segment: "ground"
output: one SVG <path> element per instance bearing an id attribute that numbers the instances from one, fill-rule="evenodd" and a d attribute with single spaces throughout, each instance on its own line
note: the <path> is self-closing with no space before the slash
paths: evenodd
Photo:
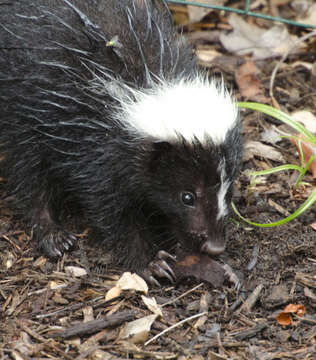
<path id="1" fill-rule="evenodd" d="M 219 287 L 188 277 L 177 284 L 163 283 L 161 288 L 150 287 L 147 297 L 153 297 L 162 307 L 162 317 L 156 316 L 149 331 L 140 331 L 138 343 L 133 345 L 134 335 L 127 342 L 122 332 L 128 322 L 152 315 L 140 293 L 134 290 L 119 292 L 117 297 L 105 296 L 123 272 L 119 269 L 100 267 L 100 250 L 88 245 L 84 235 L 79 250 L 65 255 L 59 262 L 53 262 L 41 256 L 33 246 L 32 233 L 16 220 L 4 205 L 0 209 L 0 318 L 0 359 L 125 359 L 129 358 L 170 359 L 316 359 L 316 208 L 314 204 L 298 218 L 278 227 L 262 228 L 247 225 L 236 216 L 229 226 L 229 244 L 221 261 L 229 264 L 242 283 L 239 288 L 226 281 Z M 303 110 L 316 115 L 316 37 L 310 37 L 299 50 L 288 56 L 275 75 L 273 97 L 269 91 L 273 70 L 280 61 L 281 55 L 255 59 L 249 54 L 238 55 L 228 51 L 216 37 L 211 41 L 205 39 L 207 24 L 218 24 L 214 31 L 236 28 L 223 17 L 212 13 L 197 25 L 184 27 L 194 46 L 201 62 L 213 74 L 221 73 L 232 87 L 238 99 L 256 101 L 278 106 L 287 113 Z M 258 223 L 270 223 L 293 213 L 308 197 L 316 183 L 311 173 L 307 173 L 302 184 L 295 188 L 297 174 L 291 170 L 259 178 L 254 186 L 250 186 L 249 171 L 260 170 L 287 163 L 300 164 L 296 147 L 286 137 L 272 141 L 276 128 L 288 131 L 281 123 L 258 113 L 242 110 L 245 151 L 241 173 L 236 182 L 234 203 L 242 215 Z M 298 37 L 306 35 L 308 31 L 294 27 L 287 27 L 288 32 Z M 87 275 L 77 276 L 71 273 L 71 266 L 87 270 Z M 298 305 L 288 317 L 282 312 L 288 304 Z M 175 18 L 181 14 L 187 14 L 187 9 L 172 7 Z M 175 324 L 174 328 L 170 329 L 148 344 L 143 343 Z M 205 58 L 214 51 L 219 55 L 210 61 Z M 270 28 L 271 24 L 258 22 L 262 28 Z"/>

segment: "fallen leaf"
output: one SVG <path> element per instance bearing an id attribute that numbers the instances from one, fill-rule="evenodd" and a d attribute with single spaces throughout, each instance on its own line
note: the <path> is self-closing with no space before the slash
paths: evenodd
<path id="1" fill-rule="evenodd" d="M 302 111 L 297 111 L 292 113 L 291 116 L 293 119 L 299 122 L 305 126 L 305 128 L 311 132 L 316 134 L 316 117 L 310 111 L 304 110 L 300 110 Z"/>
<path id="2" fill-rule="evenodd" d="M 191 23 L 196 22 L 198 22 L 203 19 L 206 15 L 212 11 L 214 11 L 210 8 L 207 8 L 198 6 L 188 5 L 188 11 L 189 19 Z M 203 0 L 203 4 L 210 5 L 216 5 L 220 6 L 224 5 L 224 4 L 226 0 Z M 199 0 L 191 0 L 191 2 L 201 3 L 201 1 Z"/>
<path id="3" fill-rule="evenodd" d="M 306 11 L 301 15 L 297 18 L 297 21 L 301 23 L 309 25 L 316 26 L 316 4 L 314 4 L 310 6 L 307 11 Z"/>
<path id="4" fill-rule="evenodd" d="M 290 65 L 292 66 L 290 67 L 299 67 L 301 66 L 310 71 L 312 71 L 313 67 L 313 63 L 310 63 L 302 61 L 296 61 Z"/>
<path id="5" fill-rule="evenodd" d="M 288 52 L 293 53 L 301 50 L 301 47 L 306 45 L 301 44 L 292 48 L 298 38 L 295 36 L 289 34 L 287 27 L 281 24 L 275 25 L 268 29 L 261 28 L 253 24 L 249 24 L 239 16 L 235 14 L 231 14 L 228 18 L 228 22 L 232 26 L 233 31 L 227 34 L 224 33 L 220 34 L 220 40 L 223 46 L 229 51 L 233 53 L 237 53 L 239 55 L 252 54 L 252 58 L 256 60 L 282 56 L 283 54 Z"/>
<path id="6" fill-rule="evenodd" d="M 39 268 L 43 266 L 47 263 L 47 259 L 45 257 L 41 256 L 38 259 L 37 258 L 33 264 L 33 267 L 39 267 Z"/>
<path id="7" fill-rule="evenodd" d="M 288 326 L 292 324 L 292 319 L 291 314 L 282 312 L 277 316 L 277 321 L 280 325 L 284 326 Z"/>
<path id="8" fill-rule="evenodd" d="M 256 66 L 255 66 L 254 62 L 250 60 L 239 66 L 235 72 L 235 78 L 241 94 L 243 96 L 248 100 L 264 103 L 268 103 L 269 99 L 264 95 L 264 88 L 258 76 L 260 72 Z"/>
<path id="9" fill-rule="evenodd" d="M 301 158 L 301 154 L 299 150 L 301 148 L 304 158 L 304 162 L 305 166 L 306 164 L 312 155 L 314 155 L 315 157 L 309 166 L 308 170 L 312 173 L 312 176 L 315 180 L 316 176 L 316 149 L 310 142 L 307 142 L 303 140 L 301 140 L 299 145 L 297 138 L 292 140 L 292 141 L 296 146 L 297 147 L 300 158 Z M 303 138 L 300 134 L 298 137 Z"/>
<path id="10" fill-rule="evenodd" d="M 83 268 L 74 266 L 66 266 L 65 268 L 65 272 L 69 275 L 73 276 L 74 277 L 79 277 L 87 275 L 87 271 Z"/>
<path id="11" fill-rule="evenodd" d="M 57 304 L 64 305 L 66 305 L 70 302 L 62 296 L 59 292 L 55 292 L 52 298 L 53 301 Z"/>
<path id="12" fill-rule="evenodd" d="M 141 297 L 143 301 L 149 310 L 153 312 L 154 314 L 158 316 L 162 316 L 163 315 L 161 309 L 161 308 L 157 303 L 155 299 L 156 298 L 149 298 L 142 295 Z"/>
<path id="13" fill-rule="evenodd" d="M 153 314 L 155 315 L 150 315 L 136 320 L 129 323 L 124 327 L 119 337 L 120 339 L 124 340 L 128 340 L 129 342 L 136 343 L 144 343 L 147 339 L 152 325 L 158 316 L 159 315 Z"/>
<path id="14" fill-rule="evenodd" d="M 274 145 L 281 141 L 282 139 L 279 132 L 273 127 L 272 127 L 263 131 L 260 136 L 261 136 L 262 141 Z"/>
<path id="15" fill-rule="evenodd" d="M 107 301 L 112 299 L 118 296 L 120 296 L 120 295 L 122 291 L 122 289 L 120 287 L 116 286 L 108 290 L 105 296 L 105 300 Z"/>
<path id="16" fill-rule="evenodd" d="M 14 254 L 10 252 L 9 252 L 6 257 L 6 259 L 3 259 L 5 264 L 6 270 L 9 270 L 13 265 L 16 259 L 15 258 Z"/>
<path id="17" fill-rule="evenodd" d="M 58 289 L 67 287 L 67 285 L 66 284 L 61 282 L 62 281 L 55 281 L 53 280 L 49 282 L 49 288 L 52 290 L 56 290 Z"/>
<path id="18" fill-rule="evenodd" d="M 311 163 L 308 170 L 312 173 L 313 178 L 316 178 L 316 149 L 310 142 L 304 141 L 304 137 L 300 134 L 298 136 L 301 140 L 299 141 L 293 137 L 292 141 L 296 146 L 298 150 L 299 155 L 301 159 L 300 146 L 302 151 L 304 159 L 304 164 L 306 164 L 313 154 L 315 157 Z M 298 122 L 304 125 L 306 129 L 315 134 L 316 134 L 316 118 L 311 112 L 304 110 L 298 111 L 291 114 L 291 117 Z"/>
<path id="19" fill-rule="evenodd" d="M 122 289 L 123 290 L 133 290 L 142 292 L 146 294 L 148 293 L 148 287 L 145 281 L 145 280 L 135 273 L 125 272 L 117 282 L 116 286 Z"/>
<path id="20" fill-rule="evenodd" d="M 280 325 L 285 326 L 292 324 L 292 318 L 291 314 L 295 314 L 298 316 L 302 317 L 305 313 L 305 307 L 304 305 L 292 304 L 288 304 L 283 310 L 283 311 L 279 313 L 277 317 L 277 321 Z"/>
<path id="21" fill-rule="evenodd" d="M 248 161 L 254 157 L 255 156 L 256 156 L 283 163 L 285 163 L 285 160 L 281 153 L 271 146 L 260 143 L 262 142 L 254 141 L 249 141 L 245 143 L 244 150 L 244 161 Z"/>
<path id="22" fill-rule="evenodd" d="M 205 49 L 197 48 L 196 53 L 198 60 L 204 63 L 212 63 L 217 56 L 218 58 L 221 54 L 215 50 L 213 49 Z"/>

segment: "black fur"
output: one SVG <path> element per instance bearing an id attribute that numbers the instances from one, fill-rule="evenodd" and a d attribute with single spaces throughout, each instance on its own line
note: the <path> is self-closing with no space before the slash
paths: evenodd
<path id="1" fill-rule="evenodd" d="M 158 78 L 169 80 L 195 76 L 198 71 L 191 50 L 173 31 L 172 21 L 165 4 L 160 1 L 130 0 L 10 0 L 0 4 L 0 142 L 1 170 L 6 177 L 8 193 L 15 199 L 15 206 L 33 227 L 39 246 L 46 254 L 54 256 L 71 247 L 74 237 L 65 230 L 65 209 L 70 209 L 72 215 L 82 212 L 89 225 L 99 230 L 104 240 L 104 246 L 112 250 L 118 262 L 134 270 L 143 270 L 157 251 L 180 241 L 185 247 L 196 248 L 212 234 L 214 242 L 223 242 L 224 223 L 216 221 L 217 206 L 216 194 L 220 181 L 217 169 L 220 161 L 224 158 L 229 179 L 234 180 L 240 160 L 240 143 L 239 122 L 227 135 L 225 143 L 216 147 L 211 141 L 204 147 L 197 142 L 194 146 L 183 141 L 176 144 L 140 139 L 130 134 L 124 126 L 112 118 L 118 107 L 118 93 L 126 92 L 126 96 L 133 96 L 129 89 L 149 89 Z M 186 208 L 180 201 L 181 191 L 201 189 L 202 199 L 197 209 Z"/>

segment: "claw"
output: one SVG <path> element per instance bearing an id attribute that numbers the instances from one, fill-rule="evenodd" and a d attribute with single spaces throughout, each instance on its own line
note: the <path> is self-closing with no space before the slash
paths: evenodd
<path id="1" fill-rule="evenodd" d="M 73 234 L 59 228 L 50 224 L 49 226 L 37 225 L 33 227 L 34 234 L 37 239 L 39 249 L 46 255 L 53 258 L 61 257 L 65 251 L 67 251 L 72 248 L 76 238 Z"/>
<path id="2" fill-rule="evenodd" d="M 170 274 L 171 274 L 172 278 L 175 279 L 176 279 L 176 277 L 173 270 L 171 268 L 165 260 L 161 260 L 160 265 L 162 269 L 163 269 Z"/>
<path id="3" fill-rule="evenodd" d="M 174 277 L 173 279 L 174 274 L 173 272 L 168 265 L 164 260 L 160 260 L 158 261 L 154 261 L 149 264 L 149 269 L 152 273 L 152 274 L 157 276 L 161 278 L 166 278 L 171 282 L 173 283 L 174 281 Z M 171 276 L 169 273 L 169 268 L 171 271 L 170 270 Z"/>
<path id="4" fill-rule="evenodd" d="M 152 285 L 159 287 L 161 287 L 160 283 L 152 276 L 151 275 L 148 279 L 149 283 Z"/>
<path id="5" fill-rule="evenodd" d="M 63 245 L 65 249 L 65 250 L 69 250 L 70 246 L 67 240 L 66 239 L 64 243 L 63 244 Z"/>
<path id="6" fill-rule="evenodd" d="M 167 279 L 172 283 L 174 283 L 176 279 L 176 275 L 171 267 L 168 263 L 168 261 L 176 262 L 176 258 L 163 250 L 160 250 L 156 255 L 155 259 L 151 262 L 149 264 L 147 268 L 142 274 L 149 283 L 155 286 L 162 287 L 157 279 L 158 278 L 163 278 Z"/>
<path id="7" fill-rule="evenodd" d="M 160 250 L 157 254 L 157 258 L 161 259 L 162 260 L 168 260 L 168 259 L 173 261 L 176 262 L 177 260 L 174 256 L 163 250 Z"/>

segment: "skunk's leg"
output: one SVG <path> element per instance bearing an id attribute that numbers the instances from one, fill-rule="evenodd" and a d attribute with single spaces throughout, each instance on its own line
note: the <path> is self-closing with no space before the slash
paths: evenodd
<path id="1" fill-rule="evenodd" d="M 44 255 L 54 258 L 62 256 L 64 252 L 70 250 L 74 244 L 76 238 L 74 234 L 65 230 L 58 224 L 53 220 L 52 209 L 51 211 L 48 203 L 36 211 L 35 215 L 33 217 L 33 238 L 36 240 L 38 248 Z"/>
<path id="2" fill-rule="evenodd" d="M 167 252 L 161 249 L 156 255 L 154 260 L 150 262 L 146 269 L 144 270 L 143 275 L 146 280 L 153 285 L 160 286 L 160 284 L 157 278 L 166 278 L 172 283 L 174 283 L 176 279 L 174 272 L 167 262 L 176 262 L 175 257 L 171 255 Z"/>

